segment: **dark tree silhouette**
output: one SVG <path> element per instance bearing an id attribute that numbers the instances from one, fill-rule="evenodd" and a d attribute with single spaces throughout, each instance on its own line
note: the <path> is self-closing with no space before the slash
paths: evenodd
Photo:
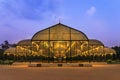
<path id="1" fill-rule="evenodd" d="M 16 47 L 16 44 L 10 44 L 6 39 L 0 46 L 0 60 L 1 60 L 5 59 L 4 51 L 9 48 L 12 47 Z"/>
<path id="2" fill-rule="evenodd" d="M 8 41 L 6 40 L 7 41 L 3 41 L 5 42 L 1 44 L 1 48 L 4 50 L 8 49 L 10 46 Z"/>
<path id="3" fill-rule="evenodd" d="M 4 43 L 1 44 L 1 49 L 5 50 L 11 47 L 16 47 L 18 45 L 14 44 L 10 44 L 6 39 L 4 42 Z"/>
<path id="4" fill-rule="evenodd" d="M 116 52 L 116 58 L 119 59 L 120 59 L 120 46 L 116 46 L 111 48 L 114 49 Z"/>

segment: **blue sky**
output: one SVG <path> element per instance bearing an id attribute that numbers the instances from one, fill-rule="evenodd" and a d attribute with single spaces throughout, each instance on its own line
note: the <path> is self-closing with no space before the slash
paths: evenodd
<path id="1" fill-rule="evenodd" d="M 106 46 L 112 47 L 113 46 L 120 45 L 120 20 L 120 0 L 0 0 L 0 43 L 1 43 L 6 40 L 7 40 L 12 43 L 16 43 L 21 40 L 24 39 L 31 38 L 37 31 L 41 30 L 50 26 L 58 23 L 60 18 L 61 23 L 62 23 L 69 26 L 79 30 L 83 32 L 91 39 L 97 39 L 103 42 L 105 45 Z"/>

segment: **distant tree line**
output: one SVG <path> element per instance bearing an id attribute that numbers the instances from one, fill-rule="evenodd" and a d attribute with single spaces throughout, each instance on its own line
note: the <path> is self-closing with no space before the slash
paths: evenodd
<path id="1" fill-rule="evenodd" d="M 10 44 L 6 39 L 4 42 L 0 44 L 0 60 L 4 60 L 5 58 L 4 59 L 5 55 L 4 57 L 4 51 L 9 48 L 12 47 L 16 47 L 16 44 Z"/>

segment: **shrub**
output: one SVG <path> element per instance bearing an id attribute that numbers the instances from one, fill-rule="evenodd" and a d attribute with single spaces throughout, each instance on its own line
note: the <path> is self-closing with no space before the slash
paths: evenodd
<path id="1" fill-rule="evenodd" d="M 114 61 L 116 60 L 112 61 L 114 60 L 107 60 L 107 63 L 110 64 L 120 64 L 120 61 L 118 60 Z"/>
<path id="2" fill-rule="evenodd" d="M 11 60 L 5 60 L 7 61 L 0 60 L 0 64 L 8 65 L 12 65 L 13 63 L 13 61 Z"/>
<path id="3" fill-rule="evenodd" d="M 9 64 L 11 65 L 15 62 L 13 60 L 9 60 Z"/>
<path id="4" fill-rule="evenodd" d="M 108 62 L 106 63 L 111 64 L 112 62 L 112 60 L 110 59 L 106 61 Z"/>
<path id="5" fill-rule="evenodd" d="M 3 64 L 3 60 L 0 60 L 0 64 Z"/>

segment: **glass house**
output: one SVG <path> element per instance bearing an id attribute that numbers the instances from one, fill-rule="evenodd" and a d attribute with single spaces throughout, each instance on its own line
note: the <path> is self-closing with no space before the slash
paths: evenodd
<path id="1" fill-rule="evenodd" d="M 39 56 L 40 59 L 41 57 L 41 61 L 46 62 L 75 62 L 81 60 L 83 57 L 83 55 L 85 59 L 91 59 L 89 58 L 92 54 L 92 56 L 99 55 L 105 56 L 107 54 L 113 54 L 117 53 L 113 50 L 109 48 L 105 48 L 103 43 L 98 40 L 92 39 L 88 39 L 88 38 L 85 33 L 60 23 L 58 24 L 57 24 L 42 30 L 35 33 L 31 39 L 23 40 L 17 43 L 17 47 L 15 49 L 11 49 L 12 50 L 10 53 L 10 49 L 9 49 L 5 51 L 5 54 L 11 54 L 12 51 L 12 54 L 20 56 Z"/>

